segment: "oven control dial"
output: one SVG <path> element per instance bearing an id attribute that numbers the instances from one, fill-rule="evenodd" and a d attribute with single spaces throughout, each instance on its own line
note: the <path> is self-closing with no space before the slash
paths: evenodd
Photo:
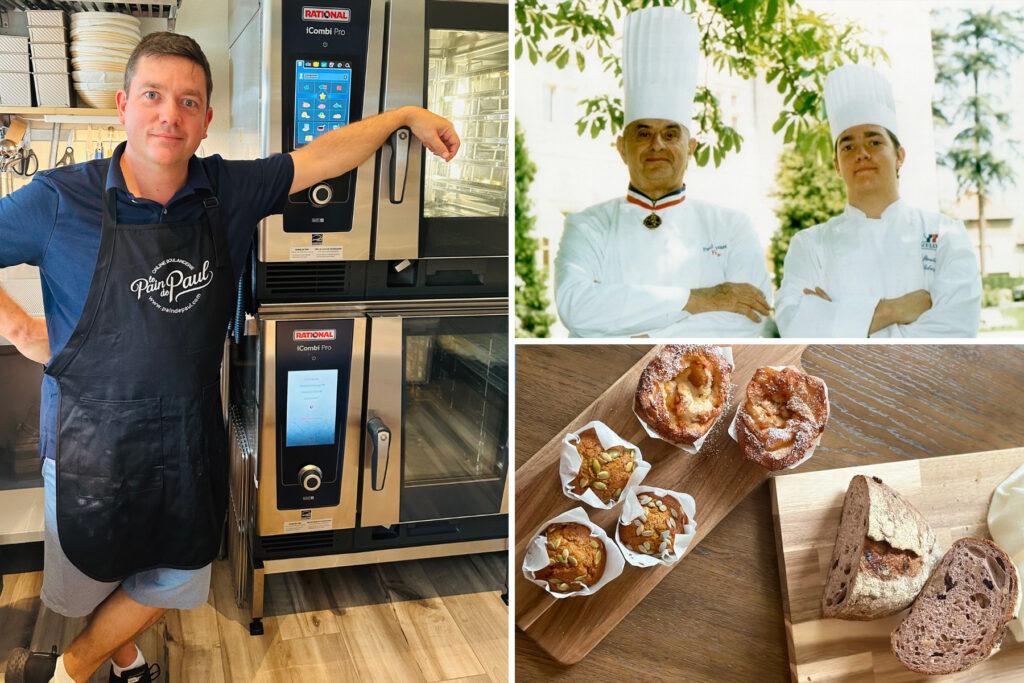
<path id="1" fill-rule="evenodd" d="M 300 483 L 305 490 L 312 492 L 317 490 L 320 486 L 322 482 L 322 471 L 314 465 L 307 465 L 299 471 L 298 479 Z"/>
<path id="2" fill-rule="evenodd" d="M 312 204 L 318 207 L 326 206 L 331 200 L 333 196 L 333 191 L 330 185 L 326 183 L 319 183 L 309 190 L 309 197 Z"/>

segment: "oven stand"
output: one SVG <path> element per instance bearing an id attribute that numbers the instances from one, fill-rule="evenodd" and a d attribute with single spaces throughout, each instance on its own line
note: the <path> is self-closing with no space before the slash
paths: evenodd
<path id="1" fill-rule="evenodd" d="M 252 610 L 249 628 L 251 636 L 263 635 L 264 582 L 266 574 L 276 574 L 398 561 L 421 559 L 489 552 L 507 551 L 509 547 L 508 538 L 480 540 L 378 550 L 311 557 L 252 561 Z"/>

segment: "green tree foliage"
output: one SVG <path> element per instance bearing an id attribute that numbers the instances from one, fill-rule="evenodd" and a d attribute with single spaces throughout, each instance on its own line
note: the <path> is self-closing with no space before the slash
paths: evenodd
<path id="1" fill-rule="evenodd" d="M 571 63 L 582 72 L 589 52 L 596 54 L 605 70 L 621 78 L 620 56 L 614 46 L 615 24 L 627 11 L 654 5 L 680 5 L 697 23 L 701 52 L 714 69 L 745 78 L 758 78 L 775 86 L 785 102 L 773 125 L 773 132 L 782 134 L 786 143 L 796 142 L 802 149 L 815 151 L 823 161 L 832 155 L 821 95 L 827 72 L 843 64 L 883 56 L 881 49 L 862 43 L 860 29 L 839 24 L 836 20 L 801 8 L 796 0 L 560 0 L 516 0 L 516 59 L 525 54 L 534 65 L 541 59 L 563 69 Z M 695 100 L 694 116 L 701 141 L 695 153 L 695 161 L 702 167 L 713 161 L 717 167 L 728 153 L 739 151 L 743 138 L 724 122 L 719 101 L 706 87 L 699 85 Z M 583 101 L 583 112 L 577 123 L 579 135 L 588 131 L 593 138 L 606 129 L 615 134 L 624 126 L 621 97 L 602 94 Z"/>
<path id="2" fill-rule="evenodd" d="M 515 309 L 517 318 L 516 337 L 549 337 L 549 326 L 555 321 L 554 316 L 546 311 L 549 304 L 546 292 L 547 269 L 538 269 L 536 262 L 538 240 L 531 235 L 535 220 L 530 214 L 531 203 L 528 197 L 529 188 L 535 176 L 536 167 L 530 160 L 526 149 L 524 136 L 517 121 L 515 135 L 515 266 L 516 274 L 515 297 Z"/>
<path id="3" fill-rule="evenodd" d="M 824 163 L 816 153 L 802 150 L 797 145 L 788 145 L 780 156 L 779 169 L 776 174 L 776 190 L 772 195 L 779 200 L 774 211 L 780 222 L 780 226 L 772 236 L 770 246 L 776 287 L 781 286 L 784 260 L 792 237 L 801 230 L 824 222 L 843 211 L 847 200 L 845 187 L 830 161 Z"/>
<path id="4" fill-rule="evenodd" d="M 954 131 L 951 144 L 939 157 L 940 163 L 952 169 L 957 181 L 959 197 L 969 193 L 977 197 L 981 273 L 985 275 L 984 252 L 986 220 L 985 207 L 990 191 L 1010 184 L 1014 179 L 1012 168 L 1003 154 L 1014 144 L 996 135 L 1010 126 L 1010 115 L 1000 108 L 999 91 L 1006 91 L 1010 75 L 1009 65 L 1024 52 L 1024 19 L 1017 12 L 989 10 L 983 11 L 964 10 L 961 22 L 953 30 L 935 29 L 932 34 L 936 71 L 936 79 L 941 95 L 933 104 L 933 114 L 937 123 Z"/>

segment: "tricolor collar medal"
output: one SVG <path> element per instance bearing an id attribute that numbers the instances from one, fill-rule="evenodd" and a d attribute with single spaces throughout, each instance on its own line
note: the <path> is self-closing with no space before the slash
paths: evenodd
<path id="1" fill-rule="evenodd" d="M 657 215 L 656 211 L 682 203 L 685 199 L 685 184 L 679 189 L 654 200 L 633 186 L 629 187 L 626 199 L 629 202 L 650 210 L 650 214 L 644 218 L 643 225 L 650 230 L 658 228 L 663 222 L 661 217 Z"/>

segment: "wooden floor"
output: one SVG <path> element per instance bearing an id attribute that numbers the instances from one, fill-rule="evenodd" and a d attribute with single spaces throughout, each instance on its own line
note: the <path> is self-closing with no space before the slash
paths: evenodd
<path id="1" fill-rule="evenodd" d="M 198 610 L 170 611 L 137 641 L 149 662 L 158 662 L 165 673 L 160 680 L 175 683 L 247 683 L 365 681 L 470 681 L 481 683 L 508 681 L 508 610 L 500 596 L 507 577 L 507 555 L 503 552 L 266 576 L 264 636 L 252 637 L 248 633 L 249 613 L 235 606 L 230 568 L 225 561 L 215 562 L 209 602 Z M 35 650 L 47 650 L 55 643 L 61 651 L 82 628 L 85 619 L 65 619 L 45 608 L 39 600 L 42 572 L 6 576 L 0 602 L 0 658 L 11 648 L 30 645 Z M 106 683 L 110 665 L 104 664 L 89 683 Z"/>

